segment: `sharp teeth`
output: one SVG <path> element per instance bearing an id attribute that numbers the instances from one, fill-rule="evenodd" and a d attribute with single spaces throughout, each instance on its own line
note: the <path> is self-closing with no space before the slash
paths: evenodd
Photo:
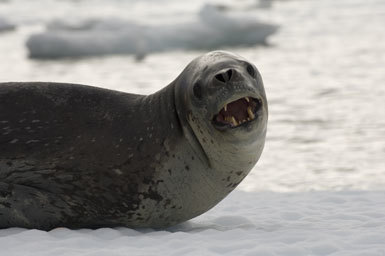
<path id="1" fill-rule="evenodd" d="M 225 104 L 224 109 L 226 112 L 227 110 L 227 104 Z"/>
<path id="2" fill-rule="evenodd" d="M 249 97 L 245 97 L 246 101 L 249 102 L 250 102 Z"/>
<path id="3" fill-rule="evenodd" d="M 255 117 L 255 116 L 252 111 L 250 105 L 247 109 L 248 114 L 250 118 L 250 119 L 254 119 Z"/>
<path id="4" fill-rule="evenodd" d="M 231 118 L 231 120 L 233 125 L 236 126 L 238 125 L 238 123 L 234 117 L 233 115 Z"/>

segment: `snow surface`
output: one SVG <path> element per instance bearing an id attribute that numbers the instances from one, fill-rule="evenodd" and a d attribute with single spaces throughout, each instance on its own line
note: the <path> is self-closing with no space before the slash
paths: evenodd
<path id="1" fill-rule="evenodd" d="M 359 255 L 372 256 L 376 255 L 381 256 L 385 255 L 385 191 L 359 191 L 288 193 L 260 192 L 244 192 L 237 190 L 212 210 L 190 221 L 165 230 L 136 230 L 125 228 L 116 228 L 70 230 L 65 228 L 58 228 L 48 232 L 15 228 L 0 230 L 0 255 L 14 256 L 25 255 L 54 256 L 67 255 L 109 256 L 132 255 L 223 255 L 268 256 L 279 255 L 290 256 L 313 255 L 352 256 Z"/>
<path id="2" fill-rule="evenodd" d="M 258 21 L 254 16 L 230 14 L 221 11 L 212 5 L 204 5 L 200 11 L 197 20 L 180 24 L 144 25 L 136 22 L 117 19 L 92 19 L 80 21 L 55 20 L 49 24 L 45 32 L 31 35 L 27 42 L 31 58 L 49 58 L 72 57 L 112 54 L 134 54 L 140 57 L 151 52 L 179 49 L 212 49 L 224 46 L 247 45 L 254 45 L 258 43 L 264 43 L 267 37 L 276 31 L 277 26 Z"/>

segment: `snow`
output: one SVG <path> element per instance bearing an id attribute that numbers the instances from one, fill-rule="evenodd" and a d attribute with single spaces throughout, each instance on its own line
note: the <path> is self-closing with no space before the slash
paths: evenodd
<path id="1" fill-rule="evenodd" d="M 72 57 L 112 54 L 133 54 L 140 56 L 153 52 L 180 49 L 212 49 L 224 46 L 251 45 L 265 42 L 267 37 L 276 31 L 277 26 L 261 22 L 251 15 L 240 15 L 222 12 L 212 5 L 204 5 L 200 11 L 197 20 L 178 24 L 148 25 L 140 24 L 136 22 L 112 18 L 108 19 L 70 20 L 53 20 L 47 27 L 45 32 L 31 35 L 26 44 L 32 58 L 49 58 Z"/>
<path id="2" fill-rule="evenodd" d="M 331 191 L 296 193 L 256 192 L 245 192 L 237 190 L 212 210 L 190 221 L 165 230 L 135 230 L 127 228 L 116 228 L 70 230 L 65 228 L 58 228 L 48 232 L 15 228 L 0 230 L 0 245 L 2 255 L 58 255 L 86 255 L 90 256 L 113 255 L 227 255 L 264 256 L 283 255 L 287 256 L 316 255 L 350 256 L 359 255 L 385 255 L 385 191 Z"/>

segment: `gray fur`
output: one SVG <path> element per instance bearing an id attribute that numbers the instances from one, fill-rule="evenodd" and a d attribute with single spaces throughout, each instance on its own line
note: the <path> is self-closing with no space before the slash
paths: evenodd
<path id="1" fill-rule="evenodd" d="M 48 230 L 56 227 L 83 228 L 111 227 L 115 226 L 163 228 L 188 220 L 212 208 L 237 186 L 259 159 L 264 144 L 267 120 L 267 104 L 262 81 L 258 71 L 254 77 L 248 75 L 245 68 L 248 63 L 240 57 L 226 52 L 211 52 L 192 61 L 175 81 L 161 90 L 149 96 L 131 94 L 82 85 L 53 83 L 0 83 L 0 228 L 21 227 Z M 263 103 L 256 122 L 251 125 L 227 131 L 218 131 L 211 125 L 212 116 L 227 102 L 247 95 L 257 97 Z M 213 76 L 220 71 L 230 67 L 238 72 L 235 80 L 224 87 L 213 82 Z M 192 88 L 198 82 L 202 87 L 202 99 L 195 98 Z"/>

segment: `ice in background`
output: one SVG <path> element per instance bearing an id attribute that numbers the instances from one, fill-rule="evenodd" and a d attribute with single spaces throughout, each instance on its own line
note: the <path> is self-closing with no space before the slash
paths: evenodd
<path id="1" fill-rule="evenodd" d="M 56 58 L 90 56 L 118 54 L 133 54 L 140 60 L 147 54 L 160 51 L 198 49 L 213 49 L 226 46 L 265 44 L 268 36 L 274 33 L 277 29 L 277 25 L 260 22 L 252 14 L 248 17 L 243 14 L 238 16 L 221 10 L 221 8 L 211 4 L 207 4 L 202 6 L 198 13 L 190 21 L 178 23 L 162 23 L 154 25 L 141 24 L 133 21 L 118 19 L 89 19 L 76 21 L 70 20 L 54 20 L 47 25 L 46 31 L 31 35 L 26 44 L 31 58 Z"/>
<path id="2" fill-rule="evenodd" d="M 269 126 L 265 149 L 259 162 L 249 175 L 232 194 L 211 211 L 184 224 L 163 231 L 145 230 L 132 230 L 128 228 L 73 231 L 59 228 L 48 233 L 34 230 L 10 229 L 0 231 L 0 246 L 4 255 L 283 255 L 385 255 L 385 85 L 385 2 L 381 0 L 304 0 L 272 1 L 271 5 L 254 1 L 221 1 L 220 5 L 227 6 L 226 12 L 246 17 L 255 16 L 258 20 L 279 25 L 279 30 L 268 38 L 268 46 L 258 45 L 223 47 L 252 61 L 262 73 L 269 102 Z M 16 30 L 0 32 L 0 81 L 51 81 L 81 83 L 136 93 L 148 94 L 156 91 L 171 82 L 191 60 L 208 50 L 172 50 L 150 53 L 141 61 L 130 55 L 44 60 L 29 59 L 26 42 L 32 34 L 44 32 L 46 26 L 55 20 L 72 21 L 91 19 L 130 19 L 139 24 L 178 24 L 190 21 L 208 1 L 146 0 L 38 0 L 9 0 L 0 2 L 0 19 L 16 26 Z"/>

